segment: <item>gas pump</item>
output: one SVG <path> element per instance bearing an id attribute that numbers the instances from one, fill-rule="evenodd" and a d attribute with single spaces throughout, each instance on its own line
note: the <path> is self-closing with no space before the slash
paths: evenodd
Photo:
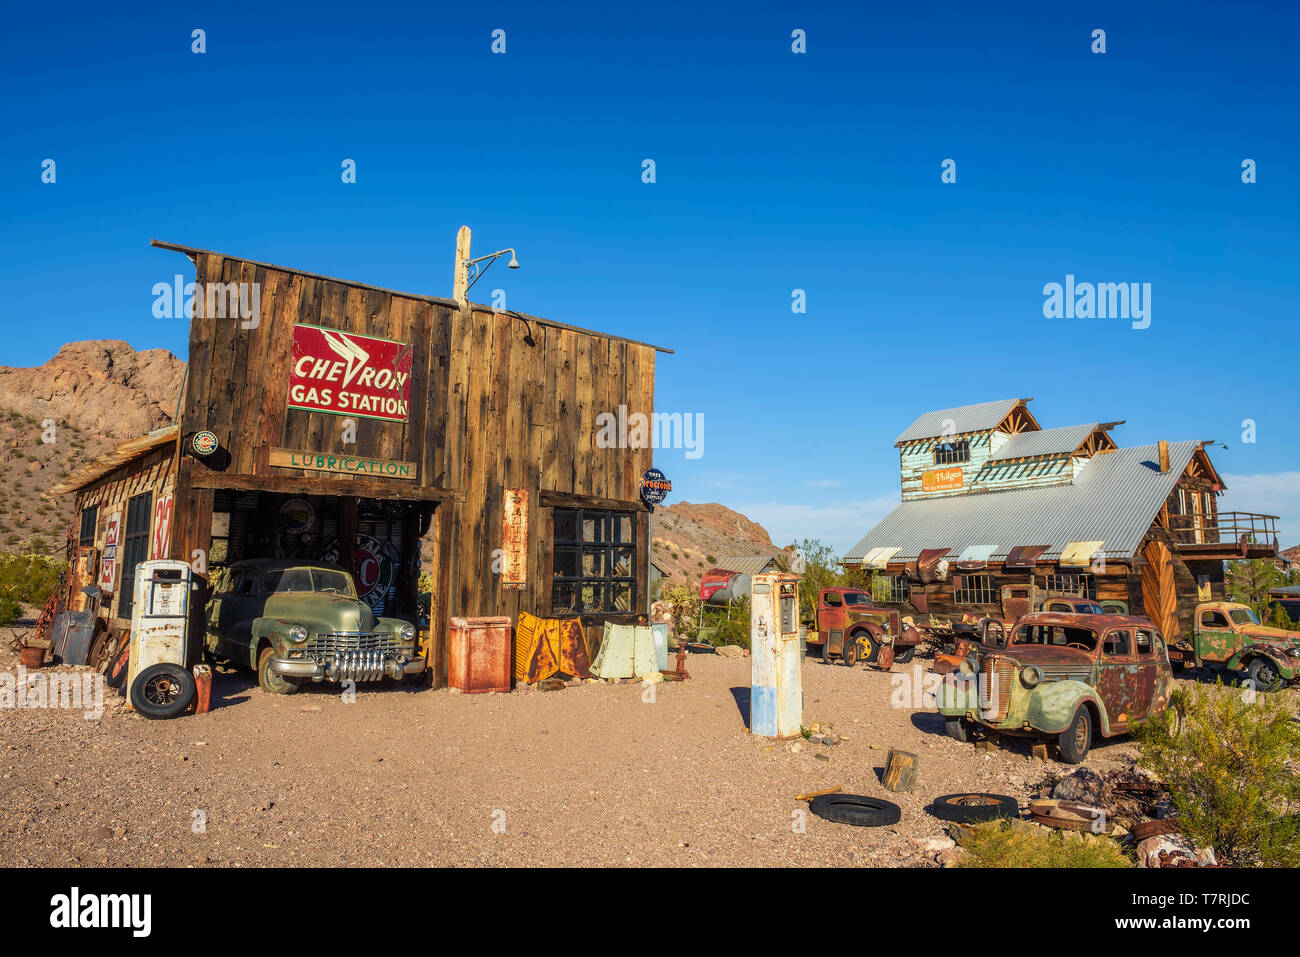
<path id="1" fill-rule="evenodd" d="M 762 573 L 751 576 L 751 695 L 750 726 L 752 734 L 778 738 L 791 738 L 801 734 L 802 700 L 798 600 L 798 576 L 784 573 Z"/>
<path id="2" fill-rule="evenodd" d="M 135 567 L 127 688 L 128 707 L 149 718 L 171 718 L 183 713 L 195 701 L 195 680 L 188 667 L 191 596 L 197 586 L 188 563 L 171 560 L 148 560 Z"/>

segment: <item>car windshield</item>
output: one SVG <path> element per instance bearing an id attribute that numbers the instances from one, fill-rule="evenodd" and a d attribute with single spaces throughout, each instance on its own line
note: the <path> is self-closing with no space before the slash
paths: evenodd
<path id="1" fill-rule="evenodd" d="M 853 605 L 869 606 L 871 603 L 869 597 L 864 593 L 846 593 L 844 596 L 846 604 Z"/>
<path id="2" fill-rule="evenodd" d="M 1096 650 L 1097 636 L 1087 628 L 1049 624 L 1028 624 L 1020 627 L 1015 632 L 1012 645 L 1046 645 L 1059 647 L 1076 646 L 1088 651 Z"/>
<path id="3" fill-rule="evenodd" d="M 1260 624 L 1253 610 L 1246 608 L 1231 609 L 1229 614 L 1233 622 L 1237 624 Z"/>
<path id="4" fill-rule="evenodd" d="M 355 598 L 355 593 L 351 578 L 343 572 L 329 569 L 313 568 L 292 568 L 267 572 L 262 579 L 268 592 L 275 593 L 313 592 L 339 594 Z"/>

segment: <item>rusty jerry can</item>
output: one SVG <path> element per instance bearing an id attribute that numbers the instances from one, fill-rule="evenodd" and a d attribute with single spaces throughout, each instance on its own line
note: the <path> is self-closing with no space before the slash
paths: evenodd
<path id="1" fill-rule="evenodd" d="M 791 738 L 801 735 L 802 706 L 801 663 L 799 635 L 798 576 L 784 573 L 763 573 L 753 575 L 751 586 L 751 683 L 750 728 L 752 734 L 777 738 Z"/>

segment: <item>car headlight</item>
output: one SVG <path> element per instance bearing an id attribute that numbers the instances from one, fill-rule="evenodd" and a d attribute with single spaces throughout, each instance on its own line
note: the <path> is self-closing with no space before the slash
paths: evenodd
<path id="1" fill-rule="evenodd" d="M 295 643 L 301 643 L 307 640 L 309 636 L 308 630 L 304 627 L 300 625 L 294 625 L 289 629 L 288 634 L 289 640 Z"/>
<path id="2" fill-rule="evenodd" d="M 400 628 L 398 634 L 403 641 L 410 641 L 414 639 L 415 635 L 415 629 L 410 623 L 404 623 Z"/>
<path id="3" fill-rule="evenodd" d="M 1020 671 L 1020 679 L 1022 684 L 1027 688 L 1031 689 L 1037 686 L 1043 679 L 1043 672 L 1036 666 L 1031 665 L 1024 668 Z"/>

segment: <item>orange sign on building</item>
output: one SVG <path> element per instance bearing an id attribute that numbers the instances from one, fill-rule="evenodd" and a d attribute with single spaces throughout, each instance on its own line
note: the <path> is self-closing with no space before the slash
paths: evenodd
<path id="1" fill-rule="evenodd" d="M 963 470 L 959 467 L 950 467 L 930 470 L 922 473 L 922 492 L 931 492 L 962 489 L 963 485 Z"/>

